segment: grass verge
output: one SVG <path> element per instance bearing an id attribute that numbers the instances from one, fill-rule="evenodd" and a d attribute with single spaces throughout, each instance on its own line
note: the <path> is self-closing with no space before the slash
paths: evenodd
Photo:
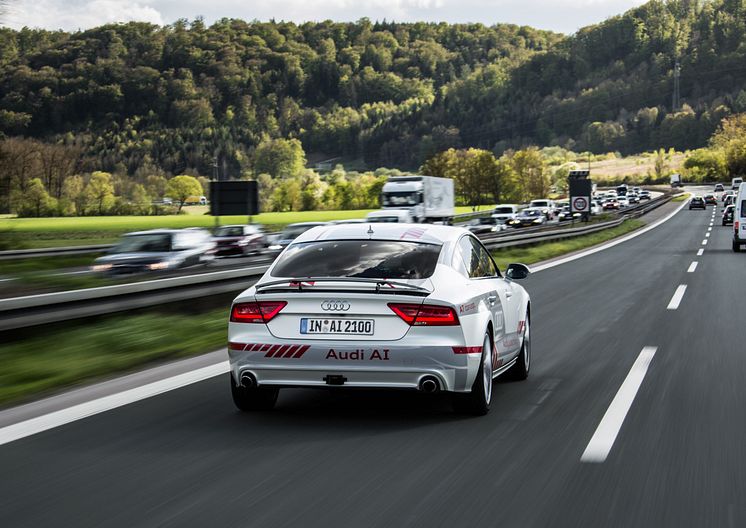
<path id="1" fill-rule="evenodd" d="M 78 323 L 17 341 L 0 345 L 0 403 L 5 403 L 53 389 L 78 383 L 84 380 L 132 369 L 157 360 L 185 357 L 217 349 L 225 345 L 227 338 L 227 313 L 224 308 L 197 315 L 152 313 L 133 315 L 114 315 L 87 324 Z"/>
<path id="2" fill-rule="evenodd" d="M 635 219 L 629 219 L 617 227 L 590 234 L 555 242 L 539 244 L 531 246 L 504 249 L 493 252 L 493 257 L 500 268 L 504 270 L 507 265 L 514 262 L 520 262 L 526 264 L 531 264 L 553 258 L 596 245 L 628 233 L 646 225 L 643 221 Z"/>
<path id="3" fill-rule="evenodd" d="M 178 228 L 195 227 L 212 228 L 215 223 L 214 217 L 202 214 L 181 214 L 183 215 L 148 216 L 57 217 L 53 218 L 18 218 L 0 217 L 0 249 L 28 249 L 82 245 L 91 245 L 112 243 L 123 233 L 134 231 L 161 228 Z M 323 211 L 279 212 L 265 213 L 252 217 L 252 221 L 278 229 L 290 223 L 313 221 L 330 221 L 365 217 L 371 210 L 346 210 L 342 211 Z M 219 218 L 222 225 L 248 222 L 246 216 L 228 216 Z M 471 207 L 456 207 L 456 214 L 471 212 Z M 495 206 L 483 206 L 482 210 L 490 208 Z"/>
<path id="4" fill-rule="evenodd" d="M 690 198 L 691 194 L 692 193 L 684 193 L 682 194 L 677 196 L 673 198 L 672 198 L 671 202 L 681 202 L 685 201 Z"/>

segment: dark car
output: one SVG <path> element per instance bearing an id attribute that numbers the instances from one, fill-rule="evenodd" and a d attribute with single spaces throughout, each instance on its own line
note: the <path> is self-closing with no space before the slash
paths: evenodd
<path id="1" fill-rule="evenodd" d="M 508 225 L 514 228 L 543 225 L 546 221 L 546 217 L 542 209 L 538 208 L 528 208 L 523 210 L 514 218 L 507 222 Z"/>
<path id="2" fill-rule="evenodd" d="M 565 221 L 570 220 L 574 218 L 577 219 L 583 215 L 579 212 L 573 213 L 570 210 L 570 205 L 565 205 L 567 206 L 563 206 L 558 216 L 558 221 Z"/>
<path id="3" fill-rule="evenodd" d="M 735 195 L 731 194 L 727 196 L 726 196 L 723 201 L 723 206 L 726 207 L 730 205 L 734 205 L 735 203 Z"/>
<path id="4" fill-rule="evenodd" d="M 205 229 L 189 229 L 176 230 L 160 229 L 126 234 L 107 254 L 95 260 L 91 271 L 117 275 L 139 273 L 151 271 L 161 271 L 177 269 L 209 262 L 213 258 L 210 251 L 215 247 L 211 235 Z"/>
<path id="5" fill-rule="evenodd" d="M 689 203 L 689 209 L 691 210 L 697 208 L 704 209 L 702 210 L 706 209 L 705 199 L 699 196 L 695 196 L 693 197 L 692 197 Z"/>
<path id="6" fill-rule="evenodd" d="M 314 227 L 325 225 L 328 223 L 325 222 L 301 222 L 287 225 L 283 231 L 277 235 L 275 235 L 268 249 L 273 251 L 282 250 L 300 235 Z"/>
<path id="7" fill-rule="evenodd" d="M 707 194 L 706 196 L 705 194 L 704 200 L 706 205 L 717 205 L 717 199 L 715 195 L 711 194 Z"/>
<path id="8" fill-rule="evenodd" d="M 734 217 L 735 205 L 728 205 L 725 209 L 723 214 L 722 221 L 723 226 L 729 225 L 733 225 L 734 221 Z"/>
<path id="9" fill-rule="evenodd" d="M 255 225 L 229 225 L 218 227 L 214 233 L 213 240 L 215 242 L 214 255 L 219 256 L 260 254 L 267 246 L 267 241 L 266 236 L 261 226 Z"/>

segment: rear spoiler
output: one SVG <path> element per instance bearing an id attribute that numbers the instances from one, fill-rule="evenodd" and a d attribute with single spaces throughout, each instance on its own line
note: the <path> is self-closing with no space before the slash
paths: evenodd
<path id="1" fill-rule="evenodd" d="M 429 295 L 432 291 L 424 287 L 393 280 L 383 279 L 374 279 L 351 277 L 327 277 L 321 278 L 287 279 L 268 282 L 256 285 L 256 293 L 266 293 L 288 291 L 304 291 L 304 288 L 309 288 L 314 291 L 324 291 L 323 287 L 317 289 L 316 285 L 322 283 L 345 283 L 351 286 L 356 285 L 374 285 L 376 293 L 395 293 L 419 294 Z M 367 289 L 361 288 L 352 288 L 353 290 L 362 291 L 367 291 Z"/>

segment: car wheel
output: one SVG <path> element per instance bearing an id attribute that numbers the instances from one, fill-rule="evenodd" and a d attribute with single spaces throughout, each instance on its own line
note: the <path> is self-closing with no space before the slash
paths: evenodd
<path id="1" fill-rule="evenodd" d="M 483 341 L 482 354 L 478 374 L 475 380 L 470 393 L 461 393 L 453 394 L 453 406 L 456 412 L 478 416 L 486 415 L 489 411 L 491 402 L 493 381 L 492 374 L 493 370 L 492 363 L 492 349 L 490 336 L 486 334 Z"/>
<path id="2" fill-rule="evenodd" d="M 732 250 L 735 252 L 740 252 L 740 243 L 739 243 L 734 240 L 732 244 Z"/>
<path id="3" fill-rule="evenodd" d="M 245 412 L 270 410 L 275 406 L 279 393 L 279 388 L 271 388 L 263 387 L 247 388 L 236 384 L 231 374 L 229 374 L 231 388 L 231 392 L 234 403 L 238 409 Z"/>
<path id="4" fill-rule="evenodd" d="M 521 381 L 527 379 L 529 374 L 531 359 L 530 327 L 530 320 L 527 315 L 525 326 L 523 344 L 517 360 L 507 373 L 509 378 L 517 381 Z"/>

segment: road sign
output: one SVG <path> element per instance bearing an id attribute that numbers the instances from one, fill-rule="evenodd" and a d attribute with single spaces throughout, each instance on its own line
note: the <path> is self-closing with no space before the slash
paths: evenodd
<path id="1" fill-rule="evenodd" d="M 577 197 L 573 197 L 571 200 L 571 212 L 576 213 L 574 212 L 586 213 L 590 212 L 590 200 L 586 197 L 581 196 Z"/>
<path id="2" fill-rule="evenodd" d="M 231 215 L 255 215 L 259 213 L 258 200 L 258 186 L 256 181 L 210 181 L 210 191 L 211 213 L 214 216 Z"/>

